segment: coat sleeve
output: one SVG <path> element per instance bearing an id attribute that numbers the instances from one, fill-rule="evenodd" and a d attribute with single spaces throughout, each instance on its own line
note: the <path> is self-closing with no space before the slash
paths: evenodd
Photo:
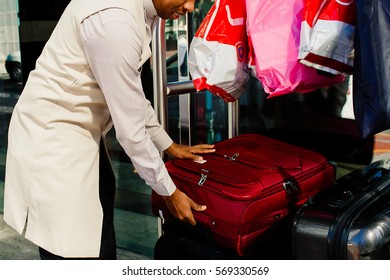
<path id="1" fill-rule="evenodd" d="M 159 151 L 163 151 L 167 149 L 173 142 L 173 141 L 166 132 L 161 125 L 158 120 L 154 110 L 149 101 L 147 101 L 146 104 L 146 113 L 145 122 L 146 120 L 145 126 L 148 133 L 149 134 L 152 141 L 156 147 Z"/>

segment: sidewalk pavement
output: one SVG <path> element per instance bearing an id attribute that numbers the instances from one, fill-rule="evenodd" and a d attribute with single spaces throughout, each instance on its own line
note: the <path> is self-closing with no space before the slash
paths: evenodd
<path id="1" fill-rule="evenodd" d="M 11 228 L 4 222 L 2 214 L 0 214 L 0 260 L 38 260 L 40 259 L 37 246 L 23 237 L 19 235 L 16 231 Z M 134 253 L 123 249 L 117 248 L 117 256 L 118 260 L 140 260 L 145 259 L 145 256 Z"/>
<path id="2" fill-rule="evenodd" d="M 0 260 L 35 260 L 39 259 L 39 255 L 37 246 L 32 243 L 21 236 L 15 231 L 6 224 L 3 220 L 3 215 L 0 215 Z"/>

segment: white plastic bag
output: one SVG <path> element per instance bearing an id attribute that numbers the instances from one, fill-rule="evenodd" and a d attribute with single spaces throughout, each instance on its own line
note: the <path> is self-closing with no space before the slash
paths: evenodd
<path id="1" fill-rule="evenodd" d="M 247 50 L 246 17 L 245 4 L 244 0 L 216 0 L 204 19 L 197 31 L 190 45 L 189 56 L 189 69 L 196 91 L 207 90 L 220 97 L 227 102 L 232 102 L 236 100 L 243 94 L 250 75 L 249 76 L 247 61 Z"/>
<path id="2" fill-rule="evenodd" d="M 333 74 L 352 74 L 353 70 L 354 39 L 355 31 L 356 8 L 354 0 L 305 0 L 304 14 L 301 29 L 300 46 L 298 58 L 302 64 Z"/>

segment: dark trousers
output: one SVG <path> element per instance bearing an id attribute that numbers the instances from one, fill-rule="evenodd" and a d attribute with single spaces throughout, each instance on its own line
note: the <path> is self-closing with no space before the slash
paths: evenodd
<path id="1" fill-rule="evenodd" d="M 115 177 L 113 173 L 109 158 L 106 152 L 106 150 L 103 139 L 100 142 L 100 151 L 99 174 L 99 194 L 100 200 L 103 210 L 103 221 L 101 243 L 99 258 L 84 258 L 87 259 L 114 260 L 116 259 L 116 243 L 114 227 L 114 210 L 115 188 Z M 53 254 L 39 247 L 39 252 L 41 260 L 51 260 L 74 259 L 85 259 L 83 258 L 65 258 Z"/>

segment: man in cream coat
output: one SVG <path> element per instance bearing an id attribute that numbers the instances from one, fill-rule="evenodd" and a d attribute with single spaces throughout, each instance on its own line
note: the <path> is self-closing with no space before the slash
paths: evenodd
<path id="1" fill-rule="evenodd" d="M 195 225 L 192 210 L 203 211 L 207 206 L 197 204 L 175 187 L 161 159 L 159 151 L 164 151 L 175 157 L 194 159 L 202 159 L 196 154 L 214 152 L 213 145 L 182 146 L 173 142 L 160 125 L 150 104 L 145 97 L 141 86 L 140 69 L 151 54 L 150 48 L 151 30 L 157 17 L 175 19 L 193 10 L 195 0 L 72 0 L 64 12 L 31 73 L 13 113 L 10 124 L 6 169 L 4 207 L 4 220 L 18 232 L 39 246 L 42 259 L 85 258 L 116 259 L 115 236 L 113 228 L 113 207 L 115 188 L 112 172 L 105 148 L 104 136 L 114 123 L 118 141 L 130 158 L 141 177 L 158 193 L 164 197 L 169 209 L 177 218 Z"/>

